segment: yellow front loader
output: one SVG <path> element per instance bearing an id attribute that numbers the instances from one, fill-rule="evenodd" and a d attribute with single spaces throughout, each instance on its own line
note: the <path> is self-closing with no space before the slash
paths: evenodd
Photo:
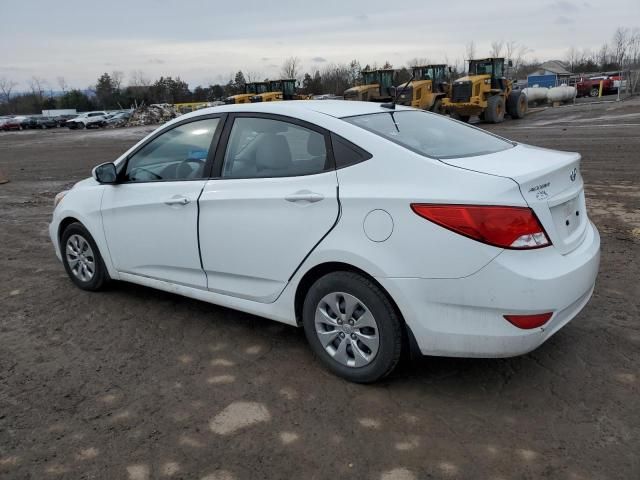
<path id="1" fill-rule="evenodd" d="M 296 93 L 296 79 L 284 79 L 282 80 L 270 81 L 268 91 L 252 96 L 250 100 L 252 103 L 261 102 L 267 102 L 299 99 Z"/>
<path id="2" fill-rule="evenodd" d="M 244 89 L 244 93 L 230 96 L 225 99 L 225 104 L 235 104 L 250 103 L 252 97 L 257 94 L 261 94 L 265 92 L 269 89 L 269 84 L 266 82 L 253 82 L 245 84 Z"/>
<path id="3" fill-rule="evenodd" d="M 447 80 L 447 66 L 443 64 L 429 65 L 416 66 L 412 68 L 412 79 L 410 83 L 399 85 L 395 87 L 399 93 L 397 100 L 398 104 L 409 106 L 438 113 L 444 113 L 442 106 L 442 102 L 446 96 L 448 87 Z"/>
<path id="4" fill-rule="evenodd" d="M 442 106 L 453 118 L 467 122 L 471 116 L 479 116 L 481 120 L 491 123 L 499 123 L 503 121 L 505 114 L 509 114 L 513 119 L 521 118 L 527 113 L 527 102 L 526 95 L 519 91 L 513 91 L 512 82 L 505 77 L 504 66 L 504 58 L 487 58 L 476 60 L 469 60 L 468 75 L 453 82 L 449 88 L 448 96 L 442 101 Z"/>
<path id="5" fill-rule="evenodd" d="M 381 69 L 377 70 L 362 71 L 363 84 L 349 88 L 343 94 L 345 100 L 358 101 L 363 101 L 386 102 L 391 101 L 392 97 L 393 81 L 394 69 Z"/>

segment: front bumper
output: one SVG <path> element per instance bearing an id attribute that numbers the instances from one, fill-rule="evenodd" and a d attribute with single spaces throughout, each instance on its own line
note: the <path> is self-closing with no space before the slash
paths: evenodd
<path id="1" fill-rule="evenodd" d="M 53 221 L 49 225 L 49 235 L 52 243 L 54 247 L 55 253 L 58 260 L 62 261 L 62 257 L 59 243 L 58 234 L 58 223 Z"/>
<path id="2" fill-rule="evenodd" d="M 527 251 L 505 250 L 481 270 L 467 277 L 456 279 L 384 278 L 377 279 L 395 300 L 413 334 L 422 353 L 426 355 L 465 357 L 509 357 L 524 354 L 538 347 L 579 313 L 591 298 L 599 266 L 600 239 L 597 229 L 591 223 L 585 239 L 578 248 L 566 255 L 562 255 L 553 247 Z M 502 317 L 506 314 L 521 314 L 552 312 L 552 318 L 542 327 L 526 330 L 516 327 Z"/>

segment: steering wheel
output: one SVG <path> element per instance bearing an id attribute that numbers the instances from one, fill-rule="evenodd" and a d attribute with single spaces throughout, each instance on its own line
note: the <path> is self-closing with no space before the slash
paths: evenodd
<path id="1" fill-rule="evenodd" d="M 129 178 L 133 177 L 135 180 L 136 176 L 135 173 L 138 171 L 142 171 L 147 173 L 151 175 L 156 179 L 160 179 L 159 180 L 163 179 L 163 177 L 148 169 L 143 167 L 136 167 L 128 174 Z"/>

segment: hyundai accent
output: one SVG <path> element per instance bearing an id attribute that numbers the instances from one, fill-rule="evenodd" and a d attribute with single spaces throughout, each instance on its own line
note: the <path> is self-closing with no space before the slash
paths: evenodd
<path id="1" fill-rule="evenodd" d="M 57 254 L 73 283 L 84 290 L 99 290 L 110 280 L 133 282 L 302 327 L 313 352 L 330 371 L 354 382 L 373 382 L 392 372 L 405 349 L 416 348 L 424 355 L 471 357 L 510 357 L 534 350 L 578 314 L 592 296 L 599 265 L 599 233 L 587 217 L 579 155 L 519 144 L 442 116 L 405 107 L 363 102 L 325 101 L 290 101 L 215 107 L 184 115 L 162 126 L 114 161 L 94 167 L 92 177 L 57 195 L 49 232 Z"/>

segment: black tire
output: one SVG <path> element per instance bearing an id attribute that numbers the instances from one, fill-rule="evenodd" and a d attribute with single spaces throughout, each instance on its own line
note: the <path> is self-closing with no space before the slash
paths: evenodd
<path id="1" fill-rule="evenodd" d="M 599 95 L 599 88 L 594 87 L 594 88 L 591 89 L 589 93 L 589 96 L 593 98 L 594 97 L 598 97 Z"/>
<path id="2" fill-rule="evenodd" d="M 402 350 L 403 328 L 401 319 L 385 293 L 381 288 L 369 279 L 357 273 L 341 271 L 328 274 L 317 280 L 307 292 L 303 306 L 303 325 L 307 339 L 314 354 L 329 371 L 347 380 L 358 383 L 369 383 L 377 381 L 391 373 L 400 359 Z M 366 365 L 357 367 L 342 364 L 331 356 L 319 340 L 315 322 L 316 310 L 320 307 L 321 299 L 333 293 L 351 295 L 365 305 L 375 320 L 379 343 L 377 353 Z M 355 357 L 352 346 L 350 353 Z M 349 338 L 337 341 L 346 342 Z M 354 329 L 358 330 L 357 323 Z"/>
<path id="3" fill-rule="evenodd" d="M 488 99 L 487 103 L 488 103 L 487 107 L 484 113 L 485 120 L 490 123 L 500 123 L 504 120 L 505 110 L 505 98 L 501 95 L 494 95 Z"/>
<path id="4" fill-rule="evenodd" d="M 110 279 L 99 250 L 93 238 L 86 228 L 81 223 L 75 222 L 66 227 L 61 236 L 60 246 L 63 264 L 66 271 L 73 283 L 81 289 L 91 291 L 96 291 L 100 290 L 107 284 Z M 84 239 L 90 247 L 92 255 L 91 254 L 94 271 L 92 277 L 84 280 L 77 274 L 72 271 L 72 267 L 69 262 L 71 261 L 67 252 L 67 245 L 71 237 Z M 89 259 L 89 254 L 84 258 Z"/>
<path id="5" fill-rule="evenodd" d="M 526 114 L 528 105 L 526 96 L 520 91 L 514 91 L 516 92 L 511 92 L 508 98 L 506 106 L 507 112 L 512 119 L 519 119 L 523 118 Z"/>
<path id="6" fill-rule="evenodd" d="M 445 113 L 444 112 L 442 105 L 442 100 L 443 99 L 439 98 L 435 100 L 433 105 L 432 106 L 430 111 L 434 113 L 441 114 Z"/>
<path id="7" fill-rule="evenodd" d="M 450 113 L 450 117 L 456 120 L 466 123 L 468 123 L 470 119 L 470 116 L 468 115 L 461 115 L 458 113 L 454 111 Z"/>

